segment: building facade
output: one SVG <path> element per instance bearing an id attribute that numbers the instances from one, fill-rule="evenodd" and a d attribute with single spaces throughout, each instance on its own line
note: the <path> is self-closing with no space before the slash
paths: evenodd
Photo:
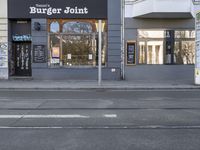
<path id="1" fill-rule="evenodd" d="M 99 40 L 98 33 L 102 32 L 101 42 L 102 48 L 102 78 L 110 80 L 120 80 L 121 54 L 121 16 L 121 0 L 69 0 L 68 1 L 62 0 L 36 0 L 0 0 L 0 39 L 4 46 L 7 44 L 6 51 L 7 57 L 0 54 L 1 71 L 0 78 L 12 78 L 23 77 L 37 79 L 78 79 L 93 80 L 97 79 L 98 71 L 98 50 Z M 101 31 L 99 31 L 99 21 L 101 21 Z"/>
<path id="2" fill-rule="evenodd" d="M 127 80 L 131 80 L 166 81 L 172 81 L 183 80 L 189 83 L 193 83 L 194 77 L 195 49 L 195 21 L 193 11 L 193 4 L 191 0 L 171 0 L 127 0 L 125 6 L 125 40 L 127 49 L 126 50 L 126 58 L 125 75 Z M 134 52 L 131 51 L 134 49 Z"/>
<path id="3" fill-rule="evenodd" d="M 98 38 L 99 28 L 99 21 L 102 21 L 101 26 L 102 38 L 101 36 L 102 56 L 102 76 L 104 80 L 121 80 L 125 74 L 125 80 L 131 81 L 138 80 L 155 81 L 159 80 L 164 81 L 169 81 L 183 80 L 189 83 L 193 82 L 194 76 L 195 50 L 195 30 L 194 7 L 191 0 L 173 0 L 125 0 L 125 18 L 123 18 L 122 12 L 122 0 L 67 0 L 69 1 L 61 0 L 26 0 L 0 0 L 0 79 L 5 79 L 22 77 L 37 79 L 47 79 L 92 80 L 96 80 L 98 75 L 98 47 L 100 39 Z M 123 30 L 123 19 L 125 26 Z"/>

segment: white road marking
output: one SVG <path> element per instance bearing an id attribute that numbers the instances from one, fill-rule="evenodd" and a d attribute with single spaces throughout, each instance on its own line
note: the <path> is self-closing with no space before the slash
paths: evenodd
<path id="1" fill-rule="evenodd" d="M 117 114 L 105 114 L 104 117 L 109 118 L 117 118 Z"/>
<path id="2" fill-rule="evenodd" d="M 71 115 L 0 115 L 0 119 L 21 119 L 19 118 L 26 119 L 38 119 L 42 118 L 46 119 L 44 118 L 51 119 L 57 119 L 61 118 L 59 119 L 76 118 L 90 118 L 90 116 L 79 115 L 77 114 L 73 114 Z"/>
<path id="3" fill-rule="evenodd" d="M 50 114 L 52 115 L 0 115 L 0 119 L 21 119 L 19 118 L 24 119 L 39 119 L 43 118 L 46 119 L 44 118 L 49 119 L 63 119 L 70 118 L 68 119 L 73 118 L 71 119 L 76 118 L 90 118 L 90 116 L 76 114 L 62 115 L 58 115 L 52 114 L 54 115 Z M 117 114 L 104 114 L 103 117 L 108 118 L 117 118 Z"/>

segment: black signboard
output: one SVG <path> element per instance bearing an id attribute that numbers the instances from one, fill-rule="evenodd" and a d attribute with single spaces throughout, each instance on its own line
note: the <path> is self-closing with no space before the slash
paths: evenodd
<path id="1" fill-rule="evenodd" d="M 36 63 L 45 63 L 46 62 L 46 58 L 45 47 L 44 45 L 33 45 L 33 62 Z"/>
<path id="2" fill-rule="evenodd" d="M 107 0 L 8 0 L 8 18 L 76 18 L 101 19 L 106 19 L 107 17 Z"/>
<path id="3" fill-rule="evenodd" d="M 127 65 L 135 65 L 136 63 L 136 42 L 127 42 Z"/>

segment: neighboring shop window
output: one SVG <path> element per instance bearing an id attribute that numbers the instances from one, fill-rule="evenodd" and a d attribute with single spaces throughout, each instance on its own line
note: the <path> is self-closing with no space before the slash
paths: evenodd
<path id="1" fill-rule="evenodd" d="M 163 45 L 164 31 L 162 30 L 151 30 L 153 31 L 147 30 L 140 30 L 138 31 L 139 35 L 139 64 L 163 64 Z"/>
<path id="2" fill-rule="evenodd" d="M 85 66 L 92 66 L 94 67 L 98 65 L 98 30 L 97 32 L 98 26 L 98 20 L 85 20 L 81 19 L 83 20 L 59 20 L 57 21 L 53 20 L 49 20 L 49 39 L 50 41 L 49 46 L 50 52 L 49 56 L 50 56 L 49 60 L 50 66 L 58 67 L 64 66 L 62 67 Z M 102 29 L 103 33 L 102 40 L 102 65 L 106 65 L 106 60 L 107 38 L 107 32 L 106 23 L 107 22 L 103 21 Z"/>
<path id="3" fill-rule="evenodd" d="M 195 60 L 195 31 L 189 30 L 176 30 L 174 34 L 175 34 L 174 46 L 171 53 L 172 53 L 171 57 L 173 58 L 167 58 L 166 51 L 166 47 L 165 42 L 166 44 L 165 35 L 165 30 L 138 30 L 139 40 L 138 45 L 139 43 L 138 55 L 139 53 L 138 59 L 139 57 L 139 64 L 163 64 L 168 62 L 167 59 L 170 59 L 172 65 L 173 64 L 194 64 Z"/>
<path id="4" fill-rule="evenodd" d="M 175 31 L 175 40 L 174 57 L 174 63 L 177 64 L 194 64 L 195 62 L 195 31 Z"/>

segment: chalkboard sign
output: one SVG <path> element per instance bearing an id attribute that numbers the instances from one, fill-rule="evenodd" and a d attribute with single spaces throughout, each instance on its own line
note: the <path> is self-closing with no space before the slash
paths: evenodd
<path id="1" fill-rule="evenodd" d="M 136 63 L 136 42 L 127 42 L 127 65 L 135 65 Z"/>
<path id="2" fill-rule="evenodd" d="M 44 45 L 33 45 L 33 63 L 45 63 L 46 62 L 45 47 Z"/>

